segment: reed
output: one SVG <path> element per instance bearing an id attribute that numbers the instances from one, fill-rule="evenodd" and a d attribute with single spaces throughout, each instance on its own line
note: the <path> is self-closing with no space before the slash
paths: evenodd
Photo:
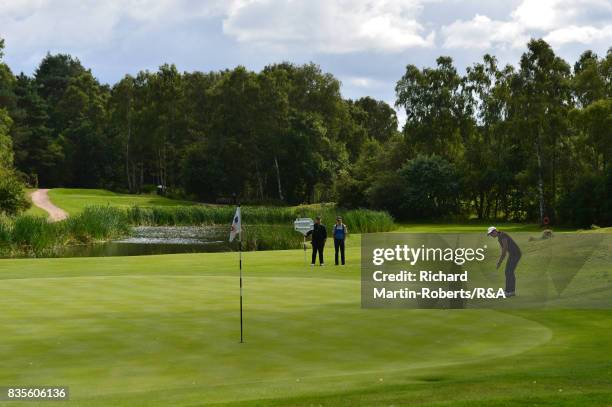
<path id="1" fill-rule="evenodd" d="M 366 233 L 392 231 L 395 227 L 393 218 L 386 212 L 363 209 L 345 210 L 330 205 L 320 206 L 277 207 L 242 207 L 243 224 L 248 225 L 290 225 L 298 217 L 313 217 L 322 216 L 322 222 L 330 227 L 335 223 L 335 218 L 339 215 L 343 217 L 343 221 L 353 233 Z M 140 226 L 208 225 L 216 225 L 229 223 L 234 215 L 235 208 L 230 206 L 195 206 L 173 207 L 141 207 L 135 206 L 127 209 L 127 219 L 130 224 Z"/>
<path id="2" fill-rule="evenodd" d="M 4 214 L 0 214 L 0 246 L 3 245 L 10 244 L 12 232 L 12 222 L 11 218 Z"/>
<path id="3" fill-rule="evenodd" d="M 64 221 L 53 223 L 48 222 L 46 218 L 41 216 L 24 215 L 13 218 L 5 217 L 0 218 L 0 237 L 1 255 L 6 256 L 51 256 L 60 247 L 71 244 L 108 240 L 128 235 L 131 227 L 123 210 L 110 207 L 88 207 L 81 213 Z"/>
<path id="4" fill-rule="evenodd" d="M 49 223 L 44 217 L 29 215 L 13 217 L 0 216 L 0 256 L 53 256 L 62 246 L 110 240 L 128 236 L 133 226 L 229 225 L 236 209 L 228 206 L 133 207 L 126 209 L 107 206 L 92 206 L 86 208 L 80 213 L 61 222 Z M 329 236 L 337 215 L 341 215 L 350 233 L 362 233 L 381 232 L 393 230 L 395 226 L 389 213 L 363 209 L 351 210 L 343 210 L 330 205 L 283 207 L 243 207 L 243 225 L 244 229 L 243 250 L 274 250 L 297 249 L 302 247 L 302 236 L 293 230 L 293 220 L 298 217 L 312 217 L 321 216 L 324 224 L 328 226 Z"/>
<path id="5" fill-rule="evenodd" d="M 275 225 L 261 225 L 257 226 L 244 226 L 243 246 L 243 250 L 250 251 L 275 250 L 282 250 L 297 249 L 302 247 L 303 241 L 302 235 L 295 232 L 292 227 Z"/>
<path id="6" fill-rule="evenodd" d="M 10 242 L 13 247 L 29 255 L 37 255 L 41 254 L 55 246 L 61 244 L 64 240 L 65 225 L 47 222 L 46 218 L 38 216 L 25 215 L 16 217 L 13 223 Z"/>
<path id="7" fill-rule="evenodd" d="M 94 241 L 108 240 L 128 235 L 130 232 L 130 225 L 125 211 L 117 208 L 106 206 L 94 206 L 86 207 L 81 213 L 74 217 L 70 217 L 65 223 L 67 237 L 71 240 L 81 243 L 86 243 Z"/>

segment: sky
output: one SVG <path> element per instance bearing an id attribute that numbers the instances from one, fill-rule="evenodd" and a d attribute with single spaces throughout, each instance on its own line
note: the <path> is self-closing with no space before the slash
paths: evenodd
<path id="1" fill-rule="evenodd" d="M 558 54 L 572 64 L 584 50 L 590 49 L 603 56 L 612 45 L 612 0 L 351 0 L 98 0 L 0 0 L 0 37 L 6 40 L 5 61 L 15 73 L 32 74 L 46 53 L 68 53 L 78 58 L 101 82 L 113 84 L 126 74 L 134 74 L 143 69 L 156 70 L 162 63 L 174 63 L 181 71 L 230 69 L 240 64 L 256 71 L 274 62 L 315 63 L 341 80 L 343 97 L 358 98 L 366 95 L 395 104 L 394 87 L 405 71 L 406 65 L 433 66 L 439 55 L 451 56 L 460 72 L 489 53 L 496 55 L 501 63 L 517 64 L 529 38 L 545 38 Z"/>

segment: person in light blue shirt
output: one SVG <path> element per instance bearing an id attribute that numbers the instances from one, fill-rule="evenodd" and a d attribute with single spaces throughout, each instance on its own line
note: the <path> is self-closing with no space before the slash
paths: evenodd
<path id="1" fill-rule="evenodd" d="M 342 222 L 342 218 L 338 216 L 336 219 L 336 223 L 333 228 L 333 233 L 335 252 L 335 265 L 339 265 L 339 251 L 341 256 L 341 264 L 345 266 L 345 242 L 347 235 L 347 227 Z"/>

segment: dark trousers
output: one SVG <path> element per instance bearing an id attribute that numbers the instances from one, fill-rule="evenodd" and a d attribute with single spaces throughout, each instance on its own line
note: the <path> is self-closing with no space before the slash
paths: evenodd
<path id="1" fill-rule="evenodd" d="M 342 265 L 345 265 L 345 240 L 343 239 L 334 239 L 335 255 L 335 264 L 338 265 L 338 256 L 340 250 L 341 257 L 341 261 Z"/>
<path id="2" fill-rule="evenodd" d="M 312 245 L 313 250 L 312 251 L 312 264 L 315 264 L 316 260 L 317 252 L 319 256 L 319 262 L 320 264 L 324 264 L 323 252 L 324 250 L 325 242 L 313 242 Z"/>
<path id="3" fill-rule="evenodd" d="M 510 256 L 507 261 L 505 271 L 506 285 L 505 292 L 515 292 L 516 281 L 515 274 L 515 270 L 520 259 L 522 255 L 518 255 Z"/>

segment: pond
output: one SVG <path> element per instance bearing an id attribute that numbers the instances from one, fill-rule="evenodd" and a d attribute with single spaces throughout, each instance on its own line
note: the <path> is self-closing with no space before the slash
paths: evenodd
<path id="1" fill-rule="evenodd" d="M 228 227 L 172 226 L 142 226 L 133 228 L 132 235 L 127 238 L 114 241 L 84 245 L 75 245 L 63 247 L 56 252 L 56 257 L 90 257 L 123 256 L 209 252 L 219 252 L 230 251 L 236 249 L 228 241 L 229 234 Z"/>

